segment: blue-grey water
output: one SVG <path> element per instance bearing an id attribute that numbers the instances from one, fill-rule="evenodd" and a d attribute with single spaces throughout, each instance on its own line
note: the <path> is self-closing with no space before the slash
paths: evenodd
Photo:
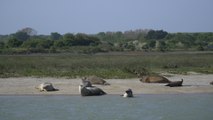
<path id="1" fill-rule="evenodd" d="M 109 95 L 92 97 L 70 96 L 61 96 L 63 95 L 55 96 L 0 96 L 0 120 L 213 120 L 213 94 L 178 94 L 174 95 L 138 95 L 133 98 L 122 98 L 121 96 L 113 95 Z"/>

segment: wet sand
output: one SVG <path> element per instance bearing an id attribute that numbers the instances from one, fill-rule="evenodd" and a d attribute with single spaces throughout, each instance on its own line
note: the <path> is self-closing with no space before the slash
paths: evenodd
<path id="1" fill-rule="evenodd" d="M 213 93 L 213 85 L 208 84 L 213 80 L 213 74 L 191 74 L 189 75 L 172 75 L 171 77 L 167 77 L 169 80 L 174 81 L 181 80 L 182 78 L 184 79 L 183 86 L 181 87 L 168 87 L 164 85 L 166 84 L 148 83 L 143 83 L 139 81 L 139 78 L 129 79 L 104 79 L 108 82 L 112 85 L 107 86 L 97 85 L 93 85 L 101 88 L 108 94 L 123 94 L 123 92 L 129 88 L 131 88 L 132 89 L 134 94 L 171 94 L 192 93 Z M 79 95 L 79 92 L 78 87 L 81 82 L 81 79 L 55 78 L 47 78 L 25 77 L 21 77 L 19 78 L 0 78 L 0 95 Z M 41 83 L 43 83 L 44 82 L 51 82 L 54 86 L 55 88 L 59 89 L 58 91 L 50 92 L 41 92 L 37 89 L 35 87 Z"/>

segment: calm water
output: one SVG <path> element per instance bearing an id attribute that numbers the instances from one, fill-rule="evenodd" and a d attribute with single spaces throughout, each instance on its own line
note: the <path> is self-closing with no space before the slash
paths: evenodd
<path id="1" fill-rule="evenodd" d="M 0 120 L 213 120 L 213 94 L 180 94 L 178 95 L 139 95 L 134 98 L 123 98 L 119 96 L 115 95 L 110 95 L 94 97 L 68 96 L 0 96 Z"/>

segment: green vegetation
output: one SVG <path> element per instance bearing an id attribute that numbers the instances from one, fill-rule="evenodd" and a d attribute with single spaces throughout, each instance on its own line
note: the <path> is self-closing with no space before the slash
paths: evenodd
<path id="1" fill-rule="evenodd" d="M 184 74 L 190 71 L 205 73 L 213 73 L 213 52 L 202 53 L 204 52 L 196 52 L 188 53 L 190 52 L 183 53 L 179 52 L 161 53 L 157 52 L 147 53 L 142 52 L 124 53 L 122 52 L 118 54 L 113 53 L 109 54 L 84 55 L 70 54 L 53 54 L 15 55 L 0 55 L 0 77 L 18 77 L 22 76 L 55 77 L 68 77 L 72 78 L 90 75 L 96 75 L 100 77 L 107 78 L 128 78 L 137 77 L 136 73 L 144 74 L 161 73 L 163 72 L 178 73 Z"/>
<path id="2" fill-rule="evenodd" d="M 62 35 L 56 32 L 53 32 L 49 35 L 37 35 L 36 30 L 29 28 L 25 28 L 9 35 L 0 35 L 0 77 L 31 76 L 71 77 L 73 78 L 90 75 L 96 75 L 105 78 L 126 78 L 137 77 L 137 74 L 152 74 L 164 72 L 177 73 L 187 73 L 188 71 L 192 71 L 204 73 L 213 73 L 213 52 L 205 52 L 206 51 L 213 51 L 213 32 L 205 33 L 171 33 L 161 30 L 134 30 L 122 32 L 119 31 L 115 32 L 101 32 L 97 34 L 87 35 L 89 34 L 79 33 L 75 34 L 69 33 Z M 183 52 L 188 50 L 187 54 Z M 195 51 L 191 53 L 188 51 Z M 199 51 L 204 51 L 204 52 L 197 52 Z"/>
<path id="3" fill-rule="evenodd" d="M 36 29 L 28 28 L 23 28 L 15 33 L 8 35 L 0 35 L 0 54 L 20 54 L 43 53 L 82 53 L 91 54 L 101 52 L 112 52 L 117 51 L 121 52 L 132 51 L 159 51 L 163 52 L 168 51 L 213 51 L 213 32 L 203 33 L 169 33 L 165 31 L 161 30 L 149 30 L 145 29 L 133 30 L 122 32 L 119 31 L 115 32 L 102 32 L 95 34 L 90 35 L 82 33 L 73 34 L 69 33 L 62 35 L 56 32 L 53 32 L 49 35 L 37 35 Z"/>

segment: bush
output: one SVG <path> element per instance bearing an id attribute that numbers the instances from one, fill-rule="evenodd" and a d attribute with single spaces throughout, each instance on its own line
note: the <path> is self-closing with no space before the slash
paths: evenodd
<path id="1" fill-rule="evenodd" d="M 22 45 L 22 41 L 17 40 L 19 39 L 13 38 L 11 40 L 10 38 L 7 44 L 9 48 L 10 47 L 13 48 L 14 47 L 18 47 Z"/>

